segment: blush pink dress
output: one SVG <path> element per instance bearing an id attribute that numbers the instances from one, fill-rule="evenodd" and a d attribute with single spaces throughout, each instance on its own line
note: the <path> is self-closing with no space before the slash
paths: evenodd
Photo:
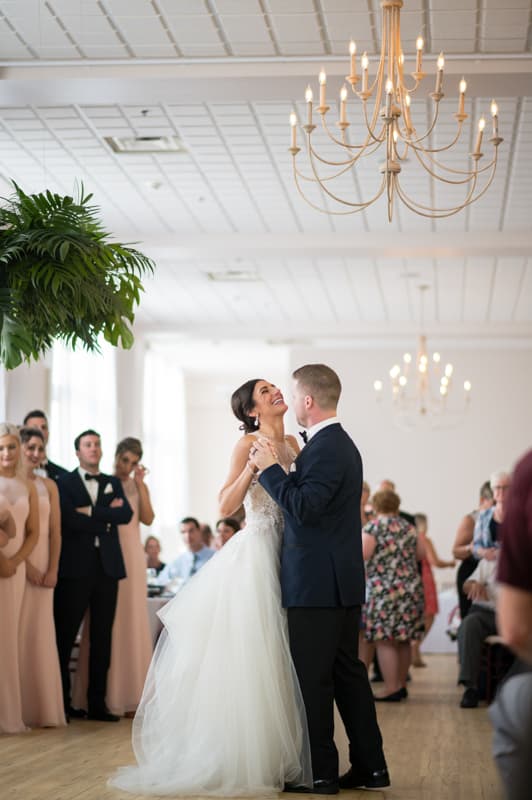
<path id="1" fill-rule="evenodd" d="M 19 651 L 19 627 L 26 575 L 25 564 L 21 563 L 17 569 L 15 575 L 9 578 L 0 578 L 0 733 L 17 733 L 25 731 L 26 727 L 23 721 L 20 682 Z M 15 522 L 16 534 L 2 549 L 2 554 L 7 557 L 13 556 L 23 544 L 25 533 L 25 525 L 29 511 L 29 498 L 27 486 L 23 480 L 17 477 L 12 478 L 0 477 L 0 504 L 11 513 Z"/>
<path id="2" fill-rule="evenodd" d="M 135 711 L 140 701 L 145 680 L 152 656 L 152 644 L 147 607 L 146 574 L 146 559 L 140 535 L 139 510 L 139 495 L 133 478 L 123 482 L 124 492 L 134 512 L 130 523 L 118 527 L 120 541 L 127 577 L 119 581 L 117 604 L 112 637 L 111 662 L 107 678 L 106 704 L 113 713 L 121 715 Z M 76 708 L 87 708 L 88 667 L 88 614 L 84 622 L 77 669 L 74 681 L 72 705 Z"/>
<path id="3" fill-rule="evenodd" d="M 24 722 L 31 727 L 53 727 L 67 724 L 64 714 L 62 690 L 53 614 L 53 588 L 35 586 L 26 581 L 22 606 L 19 640 L 22 710 Z M 39 540 L 29 559 L 33 565 L 43 573 L 48 570 L 50 547 L 49 527 L 50 517 L 50 501 L 48 491 L 43 480 L 37 476 L 35 480 L 39 506 Z"/>

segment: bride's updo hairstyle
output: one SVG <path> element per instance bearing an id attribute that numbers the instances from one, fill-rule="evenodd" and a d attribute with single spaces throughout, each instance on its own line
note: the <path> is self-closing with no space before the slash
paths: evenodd
<path id="1" fill-rule="evenodd" d="M 249 413 L 254 407 L 253 393 L 257 383 L 264 379 L 258 378 L 249 380 L 233 392 L 231 399 L 231 408 L 236 418 L 243 424 L 238 427 L 246 433 L 250 433 L 256 431 L 256 418 L 249 415 Z"/>

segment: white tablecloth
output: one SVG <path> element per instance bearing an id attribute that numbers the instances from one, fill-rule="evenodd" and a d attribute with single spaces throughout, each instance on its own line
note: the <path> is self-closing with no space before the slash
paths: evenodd
<path id="1" fill-rule="evenodd" d="M 166 598 L 158 597 L 147 597 L 147 605 L 150 629 L 153 646 L 155 646 L 155 644 L 162 628 L 162 624 L 157 615 L 157 611 L 165 605 L 171 598 L 165 597 Z"/>

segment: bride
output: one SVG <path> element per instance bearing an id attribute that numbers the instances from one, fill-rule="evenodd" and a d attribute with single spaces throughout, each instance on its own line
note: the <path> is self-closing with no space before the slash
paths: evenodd
<path id="1" fill-rule="evenodd" d="M 256 480 L 253 467 L 248 459 L 257 437 L 267 438 L 287 472 L 299 449 L 293 437 L 284 435 L 283 417 L 288 408 L 279 389 L 263 379 L 248 380 L 232 394 L 231 405 L 244 433 L 233 451 L 228 479 L 220 493 L 221 515 L 231 515 L 245 502 L 246 527 L 227 542 L 159 613 L 165 627 L 156 648 L 133 726 L 133 746 L 138 766 L 122 767 L 109 783 L 136 794 L 201 795 L 258 795 L 281 791 L 285 782 L 312 786 L 310 753 L 304 706 L 290 654 L 285 614 L 281 606 L 279 578 L 279 554 L 283 523 L 281 511 Z"/>

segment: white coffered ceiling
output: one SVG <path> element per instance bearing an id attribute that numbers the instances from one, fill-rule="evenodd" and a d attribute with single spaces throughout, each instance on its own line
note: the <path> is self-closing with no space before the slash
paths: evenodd
<path id="1" fill-rule="evenodd" d="M 158 261 L 156 275 L 149 282 L 138 317 L 139 327 L 213 337 L 256 334 L 272 340 L 377 341 L 413 332 L 419 327 L 419 283 L 431 284 L 424 315 L 430 333 L 456 339 L 532 341 L 532 236 L 530 229 L 532 190 L 532 5 L 530 0 L 405 0 L 402 16 L 402 41 L 408 58 L 420 31 L 426 40 L 426 71 L 433 74 L 440 49 L 446 53 L 445 92 L 435 142 L 440 144 L 453 137 L 458 81 L 464 74 L 468 79 L 467 111 L 475 122 L 495 95 L 499 100 L 502 143 L 497 176 L 488 194 L 468 211 L 435 223 L 398 207 L 392 224 L 387 223 L 384 201 L 355 216 L 333 217 L 316 213 L 299 198 L 291 178 L 288 119 L 291 109 L 304 117 L 303 89 L 324 64 L 331 96 L 340 88 L 347 68 L 347 42 L 352 35 L 374 61 L 380 38 L 379 0 L 0 0 L 0 190 L 5 196 L 11 178 L 30 191 L 49 188 L 70 194 L 77 179 L 93 192 L 109 229 L 123 240 L 135 241 Z M 115 154 L 103 139 L 107 136 L 179 135 L 189 152 L 174 154 Z M 409 163 L 402 170 L 407 184 L 415 195 L 445 201 L 444 193 Z M 376 165 L 369 164 L 344 184 L 355 199 L 370 194 L 379 177 Z M 453 166 L 463 166 L 472 147 L 470 130 L 452 156 Z M 241 272 L 256 280 L 212 281 L 207 273 Z M 430 101 L 413 106 L 418 119 L 429 119 Z M 353 102 L 352 137 L 362 128 Z"/>

